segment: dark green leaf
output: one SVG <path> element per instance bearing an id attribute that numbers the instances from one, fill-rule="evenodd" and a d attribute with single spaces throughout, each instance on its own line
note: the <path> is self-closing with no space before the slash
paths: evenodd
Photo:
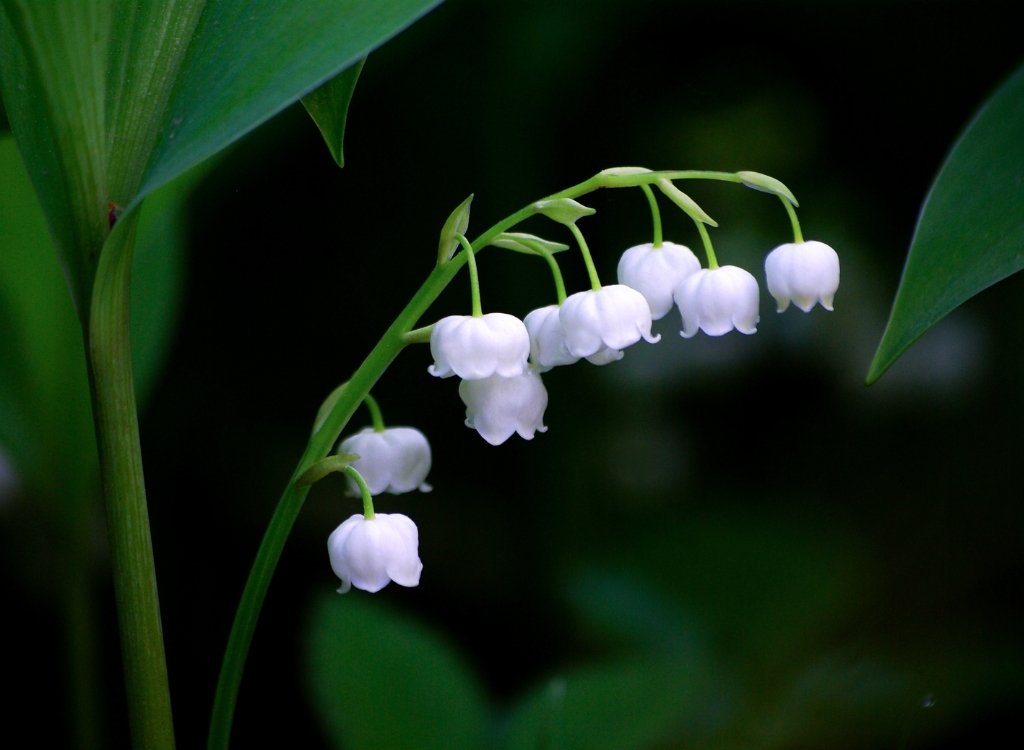
<path id="1" fill-rule="evenodd" d="M 439 0 L 222 0 L 209 3 L 200 19 L 180 71 L 138 198 L 228 145 L 293 102 L 351 66 L 438 4 Z"/>
<path id="2" fill-rule="evenodd" d="M 361 60 L 302 98 L 301 102 L 318 127 L 332 156 L 340 168 L 344 166 L 343 144 L 348 110 L 354 90 L 365 60 Z"/>
<path id="3" fill-rule="evenodd" d="M 621 750 L 686 746 L 683 741 L 697 724 L 709 724 L 713 719 L 715 700 L 723 699 L 722 686 L 714 681 L 707 666 L 696 662 L 659 658 L 636 658 L 572 671 L 556 678 L 533 692 L 515 708 L 506 729 L 505 747 L 509 750 Z"/>
<path id="4" fill-rule="evenodd" d="M 11 455 L 25 483 L 33 492 L 50 498 L 64 496 L 68 503 L 88 496 L 87 488 L 97 478 L 95 448 L 81 330 L 47 232 L 43 214 L 11 137 L 0 137 L 0 241 L 0 367 L 0 439 Z"/>
<path id="5" fill-rule="evenodd" d="M 350 750 L 465 750 L 483 747 L 488 712 L 476 680 L 451 647 L 417 622 L 389 611 L 362 592 L 354 591 L 344 596 L 333 594 L 316 602 L 306 637 L 305 672 L 315 706 L 333 746 Z"/>
<path id="6" fill-rule="evenodd" d="M 925 201 L 911 246 L 891 315 L 866 379 L 873 382 L 918 338 L 957 306 L 991 285 L 1024 267 L 1024 98 L 1024 68 L 1020 69 L 987 101 L 948 156 Z"/>

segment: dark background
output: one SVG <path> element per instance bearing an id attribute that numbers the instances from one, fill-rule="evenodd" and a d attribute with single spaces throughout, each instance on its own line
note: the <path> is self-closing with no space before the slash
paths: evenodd
<path id="1" fill-rule="evenodd" d="M 660 322 L 661 344 L 639 344 L 614 366 L 561 368 L 547 376 L 549 433 L 492 448 L 465 426 L 455 381 L 430 378 L 426 346 L 405 352 L 374 391 L 389 422 L 421 427 L 433 445 L 432 494 L 378 499 L 378 511 L 406 512 L 419 524 L 424 572 L 419 589 L 386 588 L 378 598 L 423 620 L 458 645 L 501 707 L 558 671 L 605 658 L 613 646 L 578 613 L 600 607 L 609 580 L 667 597 L 735 678 L 745 706 L 720 736 L 748 747 L 984 747 L 997 730 L 1017 728 L 1021 695 L 1021 436 L 1020 278 L 1013 278 L 965 306 L 934 330 L 874 387 L 862 383 L 885 321 L 921 202 L 944 156 L 977 107 L 1021 60 L 1020 34 L 997 2 L 474 2 L 451 0 L 370 57 L 355 93 L 346 139 L 346 167 L 339 172 L 302 109 L 292 108 L 230 150 L 191 201 L 188 283 L 178 335 L 141 426 L 180 748 L 201 746 L 222 649 L 249 564 L 323 397 L 350 374 L 433 265 L 438 230 L 451 209 L 474 192 L 471 235 L 533 200 L 613 166 L 762 171 L 783 180 L 800 200 L 804 236 L 834 245 L 844 266 L 835 312 L 777 314 L 764 292 L 758 335 L 681 340 L 676 312 Z M 257 631 L 238 706 L 236 743 L 310 747 L 324 744 L 300 676 L 301 634 L 311 599 L 334 587 L 324 540 L 357 507 L 335 479 L 315 488 L 287 546 Z M 763 254 L 788 238 L 788 220 L 775 199 L 734 186 L 695 183 L 685 189 L 722 225 L 713 235 L 721 262 L 745 266 L 763 281 Z M 610 283 L 621 250 L 650 239 L 649 215 L 640 192 L 622 190 L 589 197 L 598 214 L 581 222 L 603 278 Z M 521 315 L 554 299 L 544 263 L 489 249 L 479 260 L 484 307 Z M 840 718 L 864 695 L 856 679 L 890 674 L 915 700 L 887 705 L 876 725 L 849 727 Z M 114 617 L 104 581 L 112 744 L 122 743 Z M 785 698 L 823 664 L 840 664 L 844 686 L 802 703 Z M 460 276 L 441 299 L 430 318 L 469 311 L 468 283 Z M 698 247 L 692 224 L 664 201 L 666 238 Z M 45 623 L 50 609 L 29 590 L 15 588 L 9 606 Z M 40 675 L 60 670 L 47 625 L 36 632 Z M 570 254 L 561 263 L 571 291 L 583 284 L 582 265 Z M 61 723 L 39 727 L 40 743 L 63 741 Z M 559 226 L 537 222 L 526 228 L 566 242 Z M 799 730 L 771 734 L 780 716 Z"/>

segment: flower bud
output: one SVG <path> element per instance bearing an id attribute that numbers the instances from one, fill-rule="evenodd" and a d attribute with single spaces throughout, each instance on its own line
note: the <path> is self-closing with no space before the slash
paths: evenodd
<path id="1" fill-rule="evenodd" d="M 665 316 L 673 306 L 673 291 L 690 275 L 701 269 L 701 264 L 692 251 L 685 246 L 665 241 L 659 248 L 650 243 L 632 247 L 625 251 L 619 260 L 617 272 L 619 282 L 640 292 L 648 302 L 653 320 L 657 320 Z"/>
<path id="2" fill-rule="evenodd" d="M 755 334 L 759 316 L 759 291 L 756 279 L 748 272 L 736 266 L 722 266 L 714 269 L 703 269 L 689 276 L 675 292 L 674 297 L 681 313 L 683 328 L 681 334 L 685 339 L 694 336 L 699 329 L 712 336 L 720 336 L 734 329 L 746 334 Z"/>
<path id="3" fill-rule="evenodd" d="M 356 513 L 335 529 L 328 539 L 328 551 L 332 569 L 341 581 L 338 593 L 346 593 L 352 586 L 372 593 L 380 590 L 391 581 L 409 587 L 418 585 L 423 566 L 418 555 L 418 531 L 412 520 L 402 514 L 376 514 L 370 519 Z"/>
<path id="4" fill-rule="evenodd" d="M 809 312 L 818 301 L 827 310 L 833 310 L 833 299 L 839 285 L 840 271 L 838 255 L 829 245 L 816 241 L 782 244 L 766 256 L 765 267 L 768 291 L 776 300 L 779 312 L 783 312 L 789 305 L 791 301 L 804 312 Z"/>
<path id="5" fill-rule="evenodd" d="M 448 377 L 454 374 L 466 380 L 482 379 L 495 375 L 510 377 L 526 372 L 530 345 L 529 335 L 523 322 L 514 316 L 503 313 L 490 313 L 480 316 L 448 316 L 435 323 L 430 337 L 430 349 L 436 363 L 428 368 L 429 373 L 438 377 Z"/>
<path id="6" fill-rule="evenodd" d="M 603 287 L 597 290 L 588 290 L 571 295 L 562 303 L 559 316 L 565 335 L 566 347 L 571 354 L 580 357 L 589 357 L 599 354 L 602 349 L 621 350 L 643 339 L 655 344 L 661 337 L 651 335 L 652 320 L 650 307 L 642 294 L 629 286 L 617 284 Z"/>
<path id="7" fill-rule="evenodd" d="M 543 432 L 547 430 L 543 423 L 543 416 L 548 397 L 540 375 L 531 369 L 520 375 L 508 378 L 499 376 L 478 380 L 463 380 L 459 387 L 459 394 L 466 406 L 466 425 L 476 430 L 491 445 L 501 445 L 515 432 L 525 439 L 532 439 L 536 431 Z"/>
<path id="8" fill-rule="evenodd" d="M 378 432 L 369 427 L 344 439 L 337 450 L 338 454 L 355 454 L 360 457 L 350 464 L 362 475 L 372 495 L 384 493 L 400 494 L 418 490 L 426 492 L 432 488 L 424 481 L 431 467 L 431 453 L 429 444 L 423 433 L 413 427 L 390 427 Z M 359 494 L 359 487 L 350 479 L 349 484 L 352 494 Z"/>

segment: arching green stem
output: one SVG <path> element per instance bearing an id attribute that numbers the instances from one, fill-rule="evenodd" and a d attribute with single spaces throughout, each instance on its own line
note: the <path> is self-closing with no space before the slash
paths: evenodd
<path id="1" fill-rule="evenodd" d="M 470 245 L 473 252 L 463 252 L 437 265 L 392 323 L 344 387 L 337 389 L 337 397 L 318 419 L 319 426 L 314 431 L 271 517 L 244 588 L 229 637 L 216 690 L 208 740 L 209 750 L 226 750 L 229 744 L 232 721 L 243 670 L 262 604 L 288 536 L 309 492 L 309 485 L 299 481 L 312 465 L 326 456 L 355 411 L 373 386 L 404 347 L 418 322 L 463 266 L 498 236 L 536 214 L 535 201 L 521 208 L 476 237 Z M 662 171 L 623 175 L 602 173 L 543 199 L 578 198 L 600 189 L 649 185 L 660 179 L 705 179 L 741 183 L 740 177 L 732 173 L 700 171 Z M 427 329 L 419 329 L 412 338 L 418 341 Z"/>
<path id="2" fill-rule="evenodd" d="M 363 401 L 371 416 L 372 426 L 375 432 L 382 432 L 386 429 L 379 405 L 375 398 L 369 394 L 364 397 Z"/>
<path id="3" fill-rule="evenodd" d="M 644 193 L 648 201 L 651 210 L 653 229 L 653 247 L 660 248 L 663 243 L 662 225 L 660 211 L 654 194 L 650 186 L 645 184 L 640 186 Z"/>
<path id="4" fill-rule="evenodd" d="M 707 228 L 703 222 L 695 221 L 699 233 L 701 237 L 708 262 L 708 268 L 713 270 L 718 268 L 719 266 Z"/>
<path id="5" fill-rule="evenodd" d="M 478 271 L 476 262 L 474 249 L 468 239 L 462 234 L 455 235 L 465 253 L 469 271 L 471 291 L 472 317 L 482 317 L 482 309 L 479 285 Z"/>
<path id="6" fill-rule="evenodd" d="M 786 198 L 782 196 L 778 196 L 786 209 L 790 219 L 793 231 L 795 244 L 804 242 L 801 228 L 796 213 L 795 209 L 791 202 Z"/>
<path id="7" fill-rule="evenodd" d="M 598 292 L 601 288 L 601 284 L 590 252 L 582 233 L 575 223 L 567 225 L 578 243 L 588 274 L 593 290 Z"/>
<path id="8" fill-rule="evenodd" d="M 354 480 L 360 490 L 363 506 L 363 515 L 366 520 L 371 520 L 375 517 L 372 496 L 368 486 L 365 480 L 359 472 L 353 466 L 348 466 L 344 469 L 344 473 Z"/>

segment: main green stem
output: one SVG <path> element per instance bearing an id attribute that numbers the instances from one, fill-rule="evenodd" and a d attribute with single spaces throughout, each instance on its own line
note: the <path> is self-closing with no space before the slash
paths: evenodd
<path id="1" fill-rule="evenodd" d="M 85 338 L 98 449 L 104 495 L 132 742 L 136 750 L 173 750 L 175 744 L 168 679 L 160 616 L 155 567 L 145 491 L 133 381 L 129 329 L 129 287 L 137 212 L 133 212 L 112 234 L 102 254 L 94 285 Z"/>
<path id="2" fill-rule="evenodd" d="M 349 380 L 319 427 L 312 436 L 275 509 L 261 543 L 244 589 L 229 636 L 215 694 L 207 750 L 225 750 L 229 747 L 231 727 L 243 670 L 261 607 L 283 548 L 309 491 L 309 486 L 298 481 L 312 464 L 326 457 L 356 409 L 406 344 L 406 337 L 466 262 L 471 252 L 461 252 L 447 262 L 437 265 Z M 585 181 L 540 200 L 577 198 L 602 188 L 649 185 L 660 179 L 712 179 L 739 183 L 740 179 L 731 173 L 702 171 L 673 171 L 623 175 L 598 174 Z M 517 225 L 538 212 L 532 202 L 491 227 L 471 243 L 473 254 L 478 253 L 498 235 Z"/>

